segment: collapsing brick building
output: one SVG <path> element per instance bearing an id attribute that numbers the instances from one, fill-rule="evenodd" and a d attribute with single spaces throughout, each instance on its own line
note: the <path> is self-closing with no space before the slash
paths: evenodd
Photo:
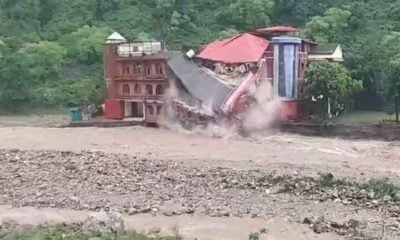
<path id="1" fill-rule="evenodd" d="M 302 110 L 302 84 L 305 71 L 311 61 L 326 59 L 332 61 L 342 61 L 342 52 L 340 46 L 335 44 L 322 45 L 299 38 L 299 30 L 291 27 L 280 26 L 271 28 L 259 29 L 252 32 L 239 34 L 231 38 L 213 42 L 205 46 L 197 55 L 192 51 L 185 53 L 166 51 L 160 42 L 129 42 L 116 32 L 107 38 L 104 54 L 105 72 L 107 87 L 107 98 L 105 104 L 106 117 L 110 119 L 131 119 L 148 123 L 157 123 L 159 119 L 167 114 L 179 119 L 183 122 L 205 122 L 223 119 L 241 121 L 244 115 L 257 101 L 256 92 L 261 90 L 263 97 L 267 101 L 278 100 L 280 104 L 280 119 L 284 121 L 301 119 L 305 114 Z"/>

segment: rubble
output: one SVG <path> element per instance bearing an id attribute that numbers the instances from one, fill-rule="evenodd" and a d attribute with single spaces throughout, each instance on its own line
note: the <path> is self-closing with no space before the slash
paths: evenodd
<path id="1" fill-rule="evenodd" d="M 98 229 L 99 222 L 104 222 L 107 230 L 118 231 L 124 228 L 117 214 L 110 216 L 108 212 L 116 211 L 132 215 L 147 213 L 157 215 L 169 216 L 189 214 L 207 215 L 213 217 L 240 217 L 267 218 L 273 216 L 285 217 L 293 221 L 301 221 L 312 212 L 316 216 L 322 216 L 339 210 L 346 213 L 364 210 L 370 218 L 368 228 L 369 234 L 377 233 L 383 219 L 393 219 L 385 223 L 392 235 L 399 237 L 398 225 L 400 218 L 399 202 L 394 198 L 398 193 L 387 183 L 387 193 L 383 194 L 376 189 L 380 187 L 377 182 L 361 184 L 347 179 L 338 179 L 331 174 L 322 174 L 318 177 L 307 177 L 299 174 L 282 176 L 261 169 L 243 170 L 206 166 L 199 168 L 173 161 L 141 159 L 126 155 L 97 152 L 36 151 L 0 150 L 0 204 L 4 205 L 64 208 L 71 209 L 100 211 L 99 215 L 93 216 L 87 223 L 88 228 Z M 332 231 L 350 236 L 349 229 L 359 229 L 361 225 L 356 222 L 339 223 L 339 221 L 328 221 L 329 215 L 317 221 L 312 216 L 303 222 L 311 226 L 315 232 L 322 233 Z"/>
<path id="2" fill-rule="evenodd" d="M 111 234 L 109 233 L 123 234 L 125 231 L 124 225 L 124 221 L 121 214 L 117 212 L 111 211 L 112 212 L 107 212 L 101 211 L 101 212 L 89 214 L 91 215 L 84 221 L 83 226 L 83 230 L 86 231 L 94 233 L 102 233 Z"/>

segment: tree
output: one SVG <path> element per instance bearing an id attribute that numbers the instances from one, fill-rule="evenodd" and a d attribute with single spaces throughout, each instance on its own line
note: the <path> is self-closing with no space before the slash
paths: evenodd
<path id="1" fill-rule="evenodd" d="M 102 15 L 104 20 L 100 22 L 98 27 L 110 28 L 120 33 L 128 39 L 135 39 L 139 38 L 139 34 L 145 33 L 151 38 L 155 38 L 156 34 L 155 27 L 155 20 L 152 15 L 153 9 L 149 6 L 145 4 L 141 4 L 133 5 L 124 4 L 124 6 L 115 10 L 106 12 Z"/>
<path id="2" fill-rule="evenodd" d="M 339 43 L 343 47 L 345 56 L 345 65 L 350 71 L 352 78 L 362 80 L 366 92 L 360 95 L 370 99 L 372 94 L 376 94 L 381 87 L 383 95 L 387 95 L 388 80 L 390 63 L 400 51 L 395 33 L 400 31 L 400 5 L 398 1 L 388 0 L 257 0 L 91 0 L 0 0 L 0 38 L 8 50 L 0 49 L 1 85 L 9 84 L 9 89 L 18 89 L 18 83 L 28 84 L 31 91 L 37 92 L 39 88 L 66 89 L 65 85 L 78 86 L 81 79 L 101 81 L 91 73 L 81 70 L 95 67 L 101 74 L 101 48 L 105 36 L 115 30 L 130 40 L 161 40 L 172 50 L 192 48 L 196 49 L 209 42 L 217 39 L 230 37 L 236 33 L 270 25 L 292 25 L 305 30 L 306 36 L 317 41 Z M 55 65 L 42 57 L 55 49 L 51 46 L 49 51 L 37 46 L 45 42 L 54 43 L 61 47 L 61 59 L 56 57 Z M 28 62 L 21 53 L 30 49 L 27 53 Z M 393 99 L 388 98 L 387 106 L 393 105 Z M 46 83 L 55 79 L 59 80 L 50 86 Z M 7 80 L 19 79 L 13 83 Z M 76 96 L 65 94 L 71 98 Z M 367 101 L 359 100 L 362 104 Z M 80 74 L 68 74 L 72 72 Z"/>
<path id="3" fill-rule="evenodd" d="M 362 89 L 362 82 L 351 78 L 350 72 L 343 66 L 337 63 L 331 63 L 327 61 L 312 62 L 306 73 L 304 86 L 305 98 L 317 104 L 320 114 L 328 113 L 327 108 L 330 109 L 330 114 L 337 115 L 344 111 L 344 106 L 349 97 L 358 91 Z"/>
<path id="4" fill-rule="evenodd" d="M 382 86 L 382 91 L 384 98 L 386 102 L 386 110 L 396 113 L 396 121 L 399 122 L 399 117 L 400 81 L 400 32 L 391 32 L 383 37 L 383 43 L 384 49 L 383 53 L 385 58 L 385 65 L 381 65 L 384 72 L 384 80 Z"/>
<path id="5" fill-rule="evenodd" d="M 197 39 L 191 36 L 196 35 L 197 26 L 192 22 L 190 17 L 184 14 L 180 14 L 178 11 L 174 11 L 171 17 L 170 26 L 168 30 L 168 41 L 170 45 L 177 49 L 181 48 L 186 49 L 192 48 L 200 44 Z"/>
<path id="6" fill-rule="evenodd" d="M 7 46 L 0 38 L 0 63 L 1 63 L 5 56 L 7 50 Z"/>
<path id="7" fill-rule="evenodd" d="M 400 54 L 399 54 L 394 57 L 394 58 L 390 60 L 388 65 L 387 68 L 387 75 L 383 87 L 384 85 L 384 91 L 386 98 L 389 102 L 392 102 L 394 107 L 394 111 L 396 115 L 396 122 L 399 123 L 400 119 L 399 120 L 400 102 Z"/>
<path id="8" fill-rule="evenodd" d="M 19 60 L 15 55 L 11 54 L 5 54 L 0 61 L 0 103 L 1 107 L 13 107 L 19 103 L 29 101 L 31 97 L 33 81 L 28 77 L 28 74 L 25 68 L 21 67 Z"/>
<path id="9" fill-rule="evenodd" d="M 169 28 L 172 16 L 174 12 L 174 8 L 176 0 L 156 0 L 155 3 L 155 7 L 153 13 L 154 19 L 155 17 L 158 32 L 157 34 L 159 39 L 164 42 L 165 41 L 166 41 L 167 36 L 167 32 Z"/>
<path id="10" fill-rule="evenodd" d="M 254 0 L 250 1 L 246 0 L 238 0 L 229 6 L 228 11 L 228 16 L 237 28 L 243 30 L 250 30 L 264 27 L 270 24 L 270 17 L 272 14 L 274 2 L 269 0 Z"/>
<path id="11" fill-rule="evenodd" d="M 63 44 L 67 50 L 67 54 L 70 59 L 75 59 L 80 63 L 90 65 L 96 63 L 102 62 L 102 56 L 104 41 L 111 31 L 110 29 L 104 28 L 84 26 L 71 34 L 65 37 Z"/>
<path id="12" fill-rule="evenodd" d="M 305 33 L 307 37 L 314 40 L 318 42 L 340 42 L 341 39 L 343 39 L 344 29 L 348 27 L 348 23 L 351 15 L 351 11 L 335 8 L 330 8 L 325 12 L 323 16 L 317 16 L 313 17 L 310 21 L 306 23 L 305 29 Z"/>
<path id="13" fill-rule="evenodd" d="M 39 84 L 43 84 L 57 77 L 57 72 L 61 67 L 63 63 L 66 52 L 64 48 L 58 44 L 54 42 L 43 41 L 38 43 L 28 43 L 23 46 L 16 54 L 15 58 L 18 59 L 19 65 L 22 68 L 27 72 L 28 76 L 34 83 Z"/>
<path id="14" fill-rule="evenodd" d="M 287 25 L 285 24 L 296 26 L 303 26 L 306 21 L 311 17 L 321 15 L 331 6 L 334 4 L 333 1 L 319 0 L 275 0 L 274 17 L 274 21 L 278 24 L 282 24 Z"/>

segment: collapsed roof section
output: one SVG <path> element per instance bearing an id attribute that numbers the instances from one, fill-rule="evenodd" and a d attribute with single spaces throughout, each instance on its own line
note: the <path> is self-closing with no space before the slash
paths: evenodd
<path id="1" fill-rule="evenodd" d="M 206 46 L 196 57 L 200 59 L 214 61 L 214 62 L 231 63 L 245 63 L 258 62 L 262 57 L 268 47 L 270 42 L 267 40 L 249 33 L 244 33 L 231 38 L 217 41 L 211 43 Z"/>
<path id="2" fill-rule="evenodd" d="M 233 89 L 223 83 L 217 79 L 208 74 L 200 68 L 192 61 L 186 58 L 182 53 L 178 52 L 167 52 L 168 58 L 168 66 L 173 73 L 180 81 L 184 88 L 194 97 L 198 99 L 202 102 L 205 107 L 217 113 L 221 112 L 221 107 L 232 90 Z"/>

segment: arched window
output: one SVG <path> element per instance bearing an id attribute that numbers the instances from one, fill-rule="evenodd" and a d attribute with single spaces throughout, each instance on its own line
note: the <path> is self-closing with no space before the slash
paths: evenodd
<path id="1" fill-rule="evenodd" d="M 149 84 L 147 85 L 146 86 L 146 94 L 151 95 L 153 95 L 153 86 Z"/>
<path id="2" fill-rule="evenodd" d="M 164 89 L 162 85 L 160 83 L 158 86 L 157 84 L 156 91 L 156 95 L 163 95 L 164 93 Z"/>
<path id="3" fill-rule="evenodd" d="M 124 84 L 122 89 L 123 95 L 129 95 L 130 93 L 130 88 L 129 84 Z"/>
<path id="4" fill-rule="evenodd" d="M 149 115 L 154 115 L 154 109 L 152 105 L 148 105 L 147 107 L 147 111 Z"/>
<path id="5" fill-rule="evenodd" d="M 141 94 L 142 91 L 141 88 L 140 84 L 135 84 L 134 91 L 135 94 Z"/>

